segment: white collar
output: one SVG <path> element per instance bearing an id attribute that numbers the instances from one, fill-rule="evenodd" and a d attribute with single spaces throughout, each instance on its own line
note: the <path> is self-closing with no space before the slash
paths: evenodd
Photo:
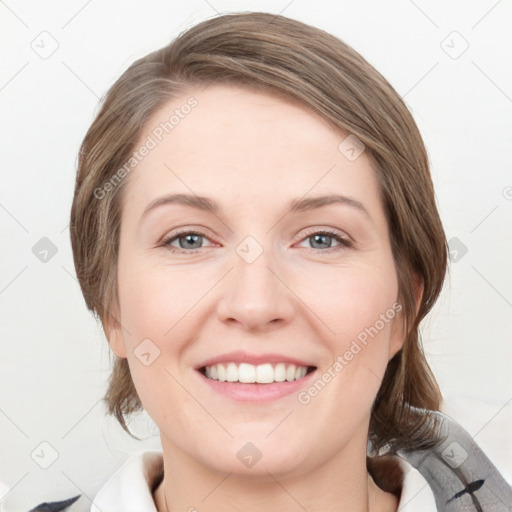
<path id="1" fill-rule="evenodd" d="M 157 512 L 151 489 L 163 466 L 163 456 L 161 452 L 153 451 L 141 451 L 130 457 L 107 481 L 98 492 L 91 506 L 91 512 Z"/>
<path id="2" fill-rule="evenodd" d="M 162 469 L 163 463 L 163 457 L 161 452 L 153 451 L 142 451 L 132 456 L 110 477 L 97 494 L 91 507 L 91 512 L 157 512 L 152 493 L 152 488 Z M 401 498 L 398 509 L 399 512 L 436 512 L 436 508 L 434 496 L 427 482 L 417 470 L 404 460 L 400 458 L 400 463 L 404 473 L 404 479 Z"/>

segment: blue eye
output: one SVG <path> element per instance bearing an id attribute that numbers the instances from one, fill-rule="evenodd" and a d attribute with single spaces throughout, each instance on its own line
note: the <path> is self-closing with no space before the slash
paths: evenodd
<path id="1" fill-rule="evenodd" d="M 180 252 L 194 252 L 198 249 L 202 248 L 202 242 L 207 239 L 203 233 L 197 232 L 182 232 L 175 235 L 168 239 L 163 242 L 163 245 L 174 248 L 183 250 Z M 177 241 L 179 245 L 179 247 L 173 244 Z"/>
<path id="2" fill-rule="evenodd" d="M 322 252 L 331 252 L 345 248 L 351 247 L 352 245 L 351 241 L 335 232 L 325 231 L 321 231 L 308 235 L 302 242 L 309 241 L 311 249 L 318 249 Z M 338 244 L 333 246 L 333 239 Z"/>
<path id="3" fill-rule="evenodd" d="M 174 234 L 162 242 L 163 246 L 170 248 L 172 252 L 191 253 L 198 252 L 201 248 L 211 247 L 214 245 L 204 233 L 196 231 L 184 231 Z M 310 247 L 304 247 L 315 252 L 329 253 L 348 248 L 353 246 L 352 242 L 348 238 L 341 236 L 338 232 L 324 231 L 318 231 L 308 234 L 302 239 L 301 243 L 309 241 Z M 203 246 L 205 239 L 209 242 L 208 246 Z M 337 245 L 332 245 L 334 241 Z"/>

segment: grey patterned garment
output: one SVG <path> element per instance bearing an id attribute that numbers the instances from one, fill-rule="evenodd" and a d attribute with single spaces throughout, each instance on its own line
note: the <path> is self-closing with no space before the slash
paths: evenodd
<path id="1" fill-rule="evenodd" d="M 512 488 L 501 475 L 467 431 L 453 419 L 445 414 L 437 411 L 430 411 L 410 407 L 416 412 L 427 417 L 433 422 L 437 423 L 437 430 L 440 441 L 432 448 L 417 450 L 400 450 L 396 453 L 419 471 L 429 484 L 435 497 L 437 512 L 512 512 Z M 79 495 L 64 501 L 43 503 L 28 512 L 58 512 L 66 510 L 81 496 Z"/>
<path id="2" fill-rule="evenodd" d="M 435 497 L 437 512 L 512 512 L 512 488 L 498 471 L 471 436 L 460 424 L 444 413 L 415 409 L 421 414 L 429 413 L 432 421 L 436 422 L 440 440 L 435 447 L 423 450 L 399 450 L 397 454 L 418 470 L 428 483 Z"/>
<path id="3" fill-rule="evenodd" d="M 67 510 L 71 505 L 79 499 L 81 495 L 76 496 L 62 501 L 54 502 L 48 502 L 42 503 L 38 505 L 34 508 L 28 512 L 58 512 Z"/>

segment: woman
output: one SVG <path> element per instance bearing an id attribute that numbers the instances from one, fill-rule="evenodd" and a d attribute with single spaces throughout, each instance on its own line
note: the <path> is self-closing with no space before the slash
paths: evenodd
<path id="1" fill-rule="evenodd" d="M 510 510 L 511 489 L 463 429 L 438 412 L 442 395 L 422 353 L 418 328 L 441 292 L 447 261 L 446 240 L 436 206 L 426 151 L 413 118 L 392 86 L 354 50 L 328 33 L 284 17 L 261 13 L 224 15 L 198 24 L 165 47 L 135 62 L 111 88 L 82 145 L 71 218 L 71 234 L 76 271 L 88 306 L 99 317 L 116 358 L 106 398 L 109 410 L 128 432 L 125 418 L 143 407 L 159 427 L 163 452 L 137 454 L 101 488 L 91 510 L 173 511 L 178 510 L 292 510 L 387 511 L 406 510 L 410 466 L 416 466 L 433 489 L 424 502 L 443 510 Z"/>

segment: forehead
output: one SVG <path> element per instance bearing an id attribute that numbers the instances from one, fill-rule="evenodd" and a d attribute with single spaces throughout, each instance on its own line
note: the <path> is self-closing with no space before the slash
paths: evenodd
<path id="1" fill-rule="evenodd" d="M 268 197 L 282 196 L 283 201 L 307 194 L 309 190 L 320 194 L 338 192 L 348 195 L 379 196 L 378 189 L 370 161 L 364 152 L 356 160 L 351 160 L 340 150 L 340 146 L 349 134 L 334 127 L 305 105 L 267 93 L 233 85 L 217 84 L 206 87 L 191 88 L 161 107 L 146 123 L 135 149 L 145 145 L 152 146 L 130 175 L 126 193 L 127 205 L 142 202 L 146 204 L 159 195 L 175 191 L 207 196 L 224 195 L 232 202 L 238 200 L 240 204 L 246 204 L 249 197 L 263 201 Z"/>
<path id="2" fill-rule="evenodd" d="M 246 157 L 269 155 L 272 149 L 292 146 L 296 149 L 296 144 L 302 144 L 304 151 L 314 147 L 321 148 L 324 152 L 332 141 L 331 149 L 336 150 L 337 143 L 343 135 L 342 131 L 333 127 L 311 109 L 295 100 L 261 91 L 229 84 L 215 84 L 200 88 L 192 88 L 178 97 L 166 103 L 152 117 L 143 129 L 141 140 L 150 134 L 155 138 L 158 145 L 179 150 L 180 144 L 194 145 L 194 155 L 213 154 L 222 156 L 224 161 L 228 161 L 232 158 L 238 160 L 244 151 L 248 152 Z M 186 108 L 189 103 L 195 103 L 194 108 Z M 294 155 L 282 155 L 289 158 Z"/>

